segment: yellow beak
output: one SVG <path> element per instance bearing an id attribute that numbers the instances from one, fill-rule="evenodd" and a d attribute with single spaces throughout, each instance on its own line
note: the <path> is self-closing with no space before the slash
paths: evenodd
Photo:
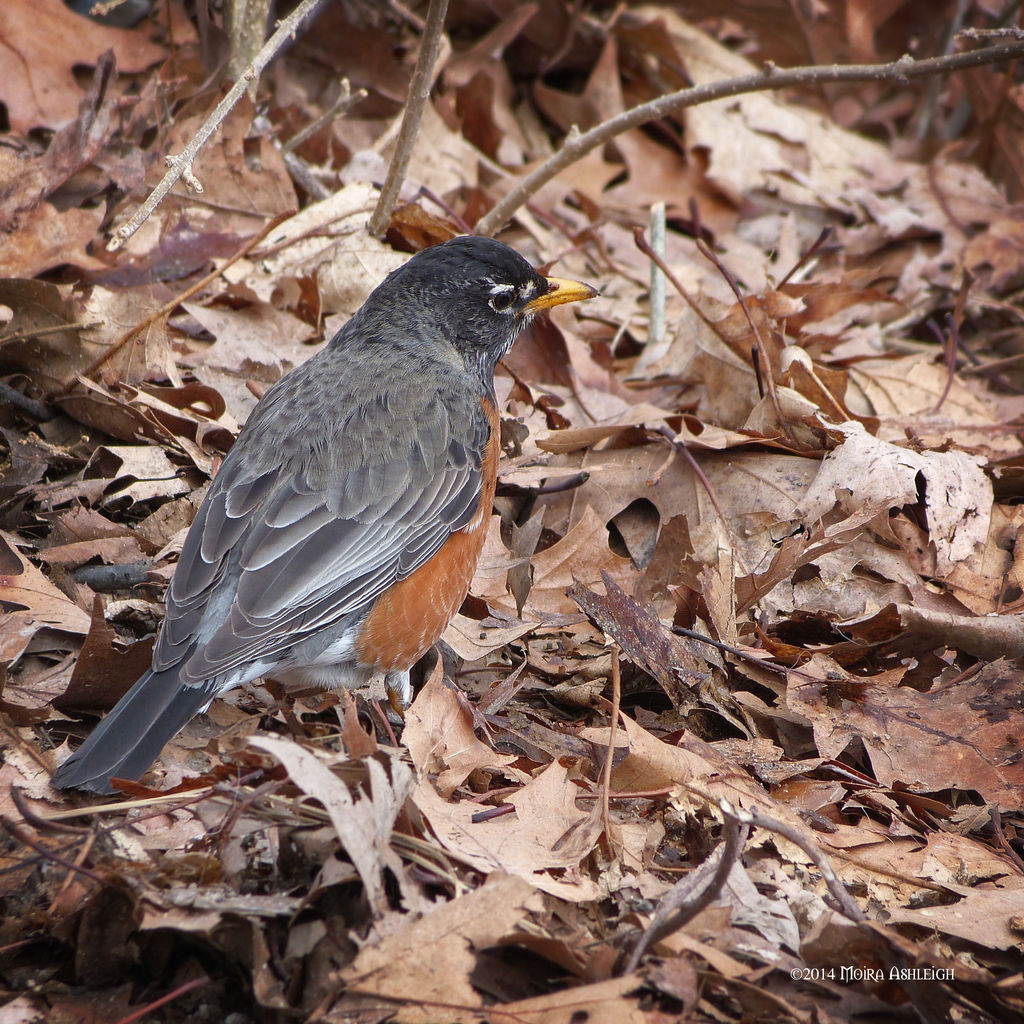
<path id="1" fill-rule="evenodd" d="M 531 314 L 561 304 L 588 299 L 594 297 L 598 294 L 597 290 L 586 284 L 572 280 L 553 278 L 546 278 L 548 288 L 547 292 L 530 301 L 524 308 L 524 313 Z"/>

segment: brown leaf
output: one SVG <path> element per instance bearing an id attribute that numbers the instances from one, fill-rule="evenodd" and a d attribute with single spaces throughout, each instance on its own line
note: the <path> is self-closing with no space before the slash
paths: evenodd
<path id="1" fill-rule="evenodd" d="M 446 685 L 443 678 L 443 668 L 439 659 L 435 670 L 407 712 L 402 739 L 411 754 L 414 767 L 421 778 L 429 773 L 442 797 L 448 798 L 473 773 L 480 770 L 503 774 L 516 759 L 512 755 L 500 754 L 475 736 L 473 716 L 465 696 Z M 508 774 L 521 777 L 520 772 Z"/>
<path id="2" fill-rule="evenodd" d="M 600 834 L 601 827 L 592 802 L 590 811 L 579 810 L 575 802 L 580 791 L 563 766 L 555 761 L 508 800 L 516 807 L 516 815 L 506 815 L 484 821 L 473 821 L 480 805 L 465 801 L 453 803 L 446 801 L 429 781 L 421 779 L 413 798 L 441 845 L 485 873 L 506 872 L 527 880 L 536 888 L 571 901 L 586 901 L 597 897 L 600 888 L 589 876 L 579 870 L 581 863 L 593 848 Z"/>
<path id="3" fill-rule="evenodd" d="M 67 688 L 61 696 L 53 701 L 54 706 L 63 709 L 108 710 L 116 703 L 150 666 L 154 639 L 149 638 L 127 646 L 105 620 L 102 600 L 97 594 L 94 598 L 91 624 Z"/>
<path id="4" fill-rule="evenodd" d="M 121 71 L 140 71 L 162 58 L 166 51 L 147 37 L 146 26 L 136 30 L 109 28 L 73 12 L 59 0 L 41 0 L 30 5 L 18 3 L 4 4 L 0 14 L 0 34 L 7 54 L 0 95 L 8 110 L 12 129 L 25 134 L 33 128 L 57 126 L 74 119 L 82 93 L 73 73 L 73 64 L 96 64 L 107 50 L 113 50 Z M 177 27 L 189 32 L 184 22 Z"/>
<path id="5" fill-rule="evenodd" d="M 250 737 L 251 744 L 272 754 L 285 768 L 292 782 L 308 795 L 320 801 L 326 810 L 344 848 L 363 881 L 371 906 L 376 914 L 383 914 L 387 908 L 382 873 L 387 867 L 406 891 L 405 874 L 400 862 L 389 846 L 391 829 L 412 787 L 412 777 L 407 767 L 397 760 L 389 762 L 390 778 L 382 765 L 372 757 L 364 759 L 370 778 L 370 792 L 354 799 L 345 783 L 329 769 L 325 761 L 290 739 L 262 735 Z"/>
<path id="6" fill-rule="evenodd" d="M 701 687 L 708 679 L 706 664 L 693 655 L 685 641 L 671 633 L 656 616 L 633 600 L 605 572 L 602 577 L 607 593 L 604 597 L 575 582 L 568 593 L 585 613 L 606 633 L 615 639 L 627 657 L 657 680 L 675 707 L 683 713 L 696 707 L 699 701 L 690 691 Z"/>
<path id="7" fill-rule="evenodd" d="M 812 720 L 818 751 L 825 757 L 838 757 L 854 735 L 862 739 L 878 780 L 885 786 L 903 785 L 913 791 L 934 792 L 952 788 L 977 790 L 984 800 L 1010 812 L 1024 809 L 1024 763 L 1015 755 L 1024 724 L 1024 673 L 1006 661 L 988 665 L 968 680 L 923 693 L 907 686 L 895 686 L 886 678 L 852 678 L 827 666 L 824 658 L 817 665 L 807 664 L 792 679 L 787 697 L 788 707 Z M 819 679 L 807 679 L 812 669 Z"/>
<path id="8" fill-rule="evenodd" d="M 494 945 L 509 934 L 537 902 L 532 889 L 524 880 L 499 873 L 492 874 L 480 889 L 437 906 L 418 920 L 372 944 L 365 945 L 353 962 L 342 970 L 340 979 L 354 994 L 342 997 L 318 1019 L 339 1022 L 351 1020 L 350 1012 L 360 1006 L 367 997 L 385 998 L 390 1009 L 398 1005 L 398 1018 L 411 1024 L 432 1024 L 458 1006 L 457 1015 L 475 1015 L 474 1011 L 483 1007 L 481 995 L 470 983 L 476 959 L 473 951 Z"/>

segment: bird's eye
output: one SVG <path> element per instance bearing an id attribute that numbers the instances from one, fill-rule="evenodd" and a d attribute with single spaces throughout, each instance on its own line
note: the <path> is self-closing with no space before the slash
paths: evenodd
<path id="1" fill-rule="evenodd" d="M 507 290 L 503 290 L 492 296 L 489 301 L 491 308 L 497 312 L 507 312 L 513 304 L 515 295 L 512 289 Z"/>

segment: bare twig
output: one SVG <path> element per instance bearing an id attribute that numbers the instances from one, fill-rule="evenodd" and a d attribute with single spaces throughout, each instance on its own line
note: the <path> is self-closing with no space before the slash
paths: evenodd
<path id="1" fill-rule="evenodd" d="M 5 832 L 19 843 L 30 848 L 45 859 L 52 861 L 70 872 L 79 874 L 90 879 L 99 885 L 104 886 L 108 884 L 108 879 L 85 867 L 69 860 L 41 843 L 16 823 L 4 816 L 0 815 L 0 830 Z"/>
<path id="2" fill-rule="evenodd" d="M 79 376 L 89 378 L 115 354 L 140 333 L 164 316 L 168 316 L 177 306 L 204 288 L 237 261 L 250 252 L 282 222 L 293 215 L 294 211 L 286 211 L 271 219 L 259 233 L 249 240 L 223 264 L 171 300 L 144 320 L 129 329 L 86 369 Z M 65 390 L 69 391 L 76 381 L 72 381 Z"/>
<path id="3" fill-rule="evenodd" d="M 60 333 L 64 331 L 82 331 L 101 325 L 104 321 L 98 320 L 75 323 L 58 324 L 47 327 L 32 328 L 8 334 L 0 334 L 0 345 L 5 345 L 17 341 L 33 338 L 37 338 Z"/>
<path id="4" fill-rule="evenodd" d="M 972 40 L 1007 38 L 1019 40 L 1024 39 L 1024 27 L 1008 27 L 988 29 L 966 28 L 958 33 L 959 37 Z"/>
<path id="5" fill-rule="evenodd" d="M 269 20 L 270 0 L 227 0 L 223 6 L 225 32 L 230 40 L 230 53 L 225 70 L 227 79 L 240 79 L 257 56 L 265 38 Z M 253 75 L 248 81 L 248 89 L 251 98 L 255 99 L 257 78 Z"/>
<path id="6" fill-rule="evenodd" d="M 730 541 L 732 554 L 735 558 L 739 571 L 745 573 L 749 572 L 741 553 L 741 547 L 733 533 L 713 486 L 701 467 L 685 443 L 677 438 L 674 432 L 664 423 L 655 433 L 666 438 L 676 452 L 685 459 L 707 494 L 717 514 Z"/>
<path id="7" fill-rule="evenodd" d="M 633 228 L 634 241 L 640 251 L 650 259 L 661 271 L 692 310 L 712 331 L 716 330 L 715 325 L 670 269 L 662 257 L 653 249 L 644 236 L 642 228 L 638 225 Z"/>
<path id="8" fill-rule="evenodd" d="M 54 413 L 48 407 L 23 394 L 4 382 L 0 380 L 0 400 L 8 402 L 12 405 L 21 409 L 35 419 L 41 421 L 46 421 L 54 417 Z"/>
<path id="9" fill-rule="evenodd" d="M 614 743 L 618 722 L 621 698 L 621 683 L 619 649 L 616 644 L 612 649 L 611 665 L 612 697 L 611 718 L 607 751 L 602 773 L 601 805 L 603 826 L 607 842 L 611 844 L 611 835 L 609 811 L 609 803 L 614 755 Z"/>
<path id="10" fill-rule="evenodd" d="M 651 261 L 650 277 L 648 344 L 657 345 L 663 341 L 665 334 L 665 306 L 666 300 L 665 277 L 657 262 Z M 664 202 L 658 202 L 652 205 L 650 219 L 651 247 L 664 262 L 666 252 L 666 207 Z"/>
<path id="11" fill-rule="evenodd" d="M 892 948 L 876 930 L 870 927 L 868 917 L 846 890 L 824 853 L 797 828 L 773 818 L 756 807 L 748 809 L 734 807 L 727 800 L 721 799 L 716 802 L 725 817 L 733 815 L 741 822 L 771 831 L 782 836 L 799 847 L 813 862 L 833 897 L 846 917 L 861 927 L 862 932 L 875 946 L 887 967 L 886 974 L 900 985 L 920 1019 L 928 1024 L 938 1024 L 943 1019 L 935 1010 L 923 989 L 909 972 L 904 973 L 906 966 L 905 958 L 898 948 Z"/>
<path id="12" fill-rule="evenodd" d="M 624 974 L 631 974 L 636 970 L 642 957 L 652 945 L 682 927 L 710 904 L 721 891 L 746 841 L 749 830 L 748 824 L 740 824 L 736 817 L 728 813 L 724 815 L 723 840 L 713 854 L 699 867 L 679 881 L 662 899 L 650 924 L 633 947 L 624 970 Z"/>
<path id="13" fill-rule="evenodd" d="M 583 133 L 571 129 L 561 149 L 524 178 L 475 225 L 476 234 L 492 235 L 504 225 L 525 202 L 550 180 L 585 155 L 629 129 L 703 103 L 738 95 L 799 85 L 842 82 L 904 80 L 1003 62 L 1024 56 L 1024 40 L 987 47 L 966 53 L 916 60 L 907 55 L 886 64 L 858 65 L 808 66 L 781 70 L 769 63 L 759 72 L 687 88 L 634 107 Z"/>
<path id="14" fill-rule="evenodd" d="M 422 116 L 430 91 L 449 0 L 430 0 L 421 46 L 411 83 L 397 143 L 379 199 L 368 225 L 369 234 L 379 237 L 384 233 L 406 174 Z"/>
<path id="15" fill-rule="evenodd" d="M 182 984 L 170 992 L 127 1016 L 120 1019 L 116 1024 L 133 1024 L 137 1021 L 143 1020 L 163 1006 L 197 988 L 210 983 L 210 978 L 204 975 Z"/>
<path id="16" fill-rule="evenodd" d="M 927 137 L 931 128 L 934 112 L 944 81 L 943 76 L 937 76 L 928 84 L 924 100 L 914 118 L 917 122 L 914 134 L 917 140 L 922 141 Z M 944 56 L 952 53 L 957 43 L 957 38 L 970 4 L 970 0 L 957 0 L 956 8 L 948 25 L 943 51 Z"/>
<path id="17" fill-rule="evenodd" d="M 943 332 L 934 319 L 928 320 L 928 327 L 935 335 L 942 349 L 947 371 L 947 378 L 944 390 L 931 411 L 932 414 L 937 414 L 947 398 L 955 380 L 957 369 L 957 352 L 960 347 L 960 340 L 956 320 L 951 314 L 947 313 L 945 318 L 949 331 L 948 335 Z"/>
<path id="18" fill-rule="evenodd" d="M 780 290 L 803 270 L 812 258 L 821 248 L 831 235 L 832 231 L 831 225 L 826 225 L 808 249 L 804 252 L 793 266 L 776 286 L 776 290 Z"/>
<path id="19" fill-rule="evenodd" d="M 799 829 L 766 814 L 758 808 L 747 809 L 735 807 L 724 800 L 719 800 L 718 805 L 724 816 L 734 815 L 740 822 L 750 824 L 778 834 L 796 845 L 810 858 L 821 875 L 829 891 L 838 904 L 844 915 L 852 921 L 859 923 L 867 920 L 866 915 L 848 893 L 826 857 L 818 847 L 811 843 Z"/>
<path id="20" fill-rule="evenodd" d="M 692 217 L 699 227 L 694 236 L 697 249 L 718 271 L 734 294 L 747 321 L 756 343 L 756 347 L 765 368 L 765 379 L 769 396 L 779 424 L 791 442 L 796 440 L 781 407 L 774 375 L 774 367 L 765 341 L 757 324 L 753 318 L 745 299 L 733 275 L 702 238 L 700 234 L 696 203 L 691 200 Z"/>
<path id="21" fill-rule="evenodd" d="M 346 76 L 341 79 L 339 96 L 327 111 L 301 129 L 282 146 L 282 152 L 291 153 L 300 145 L 313 135 L 343 115 L 351 106 L 365 98 L 368 94 L 366 89 L 360 88 L 352 92 L 350 82 Z"/>
<path id="22" fill-rule="evenodd" d="M 989 814 L 996 838 L 1001 849 L 1015 867 L 1018 873 L 1024 875 L 1024 861 L 1016 852 L 1007 840 L 1003 830 L 998 805 L 989 807 Z"/>
<path id="23" fill-rule="evenodd" d="M 192 140 L 178 156 L 168 155 L 165 161 L 170 168 L 147 199 L 126 224 L 114 231 L 107 246 L 108 251 L 119 250 L 149 217 L 179 179 L 183 178 L 190 188 L 201 193 L 203 187 L 192 172 L 192 164 L 200 149 L 218 128 L 252 82 L 256 81 L 264 69 L 277 54 L 289 37 L 293 37 L 302 21 L 315 13 L 326 0 L 303 0 L 280 24 L 264 45 L 250 67 L 239 78 L 196 133 Z"/>

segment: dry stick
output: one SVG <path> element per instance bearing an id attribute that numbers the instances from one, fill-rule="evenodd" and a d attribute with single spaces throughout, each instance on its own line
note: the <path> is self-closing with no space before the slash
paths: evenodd
<path id="1" fill-rule="evenodd" d="M 632 108 L 585 132 L 571 131 L 561 149 L 524 178 L 475 225 L 476 234 L 494 235 L 525 202 L 549 181 L 582 157 L 625 131 L 699 104 L 743 94 L 800 85 L 842 82 L 904 80 L 1007 61 L 1024 55 L 1024 40 L 982 48 L 973 52 L 916 60 L 907 55 L 894 62 L 871 65 L 808 66 L 781 70 L 769 62 L 759 72 L 695 86 L 675 92 Z"/>
<path id="2" fill-rule="evenodd" d="M 825 225 L 814 242 L 810 246 L 800 257 L 778 284 L 775 290 L 779 291 L 797 275 L 809 262 L 829 238 L 832 232 L 832 225 Z"/>
<path id="3" fill-rule="evenodd" d="M 1006 854 L 1020 874 L 1024 875 L 1024 861 L 1016 852 L 1009 843 L 1003 830 L 998 805 L 989 808 L 989 814 L 996 838 L 1002 851 Z"/>
<path id="4" fill-rule="evenodd" d="M 293 215 L 295 211 L 286 211 L 274 217 L 257 235 L 248 241 L 222 265 L 164 305 L 145 320 L 137 324 L 119 338 L 79 376 L 89 378 L 115 354 L 137 335 L 162 317 L 167 316 L 179 305 L 213 281 L 232 265 L 250 252 L 280 224 Z M 64 391 L 69 391 L 76 381 L 72 381 Z"/>
<path id="5" fill-rule="evenodd" d="M 720 811 L 727 816 L 734 816 L 742 823 L 748 824 L 779 834 L 800 848 L 812 861 L 820 873 L 830 892 L 845 916 L 856 923 L 863 923 L 867 921 L 866 915 L 848 893 L 833 869 L 829 861 L 819 848 L 811 844 L 804 834 L 796 828 L 764 813 L 758 808 L 745 809 L 734 806 L 724 799 L 718 799 L 717 803 Z"/>
<path id="6" fill-rule="evenodd" d="M 658 264 L 651 260 L 650 275 L 648 344 L 658 345 L 665 339 L 665 308 L 666 304 L 665 277 Z M 652 204 L 650 218 L 651 247 L 664 262 L 666 254 L 666 204 L 662 201 Z"/>
<path id="7" fill-rule="evenodd" d="M 723 815 L 734 816 L 742 823 L 748 824 L 777 833 L 796 845 L 812 860 L 844 915 L 863 929 L 865 935 L 874 940 L 883 956 L 890 961 L 888 974 L 892 977 L 891 971 L 894 966 L 900 966 L 905 962 L 902 954 L 884 943 L 884 937 L 871 931 L 868 917 L 848 893 L 823 852 L 809 841 L 800 830 L 766 814 L 756 807 L 748 809 L 735 807 L 724 799 L 718 799 L 717 804 Z M 905 993 L 918 1016 L 928 1024 L 939 1024 L 939 1019 L 913 977 L 898 977 L 894 978 Z M 682 783 L 687 788 L 694 788 Z"/>
<path id="8" fill-rule="evenodd" d="M 660 428 L 651 431 L 666 438 L 674 451 L 680 454 L 685 459 L 707 494 L 720 520 L 732 547 L 732 552 L 740 571 L 746 573 L 750 572 L 742 555 L 739 543 L 733 532 L 715 491 L 710 481 L 697 461 L 684 442 L 680 441 L 672 430 L 664 423 Z"/>
<path id="9" fill-rule="evenodd" d="M 642 253 L 655 263 L 680 295 L 687 303 L 693 311 L 704 323 L 709 328 L 717 333 L 717 326 L 704 312 L 696 301 L 687 291 L 662 258 L 647 241 L 640 226 L 634 226 L 633 232 L 635 244 Z"/>
<path id="10" fill-rule="evenodd" d="M 241 77 L 256 57 L 265 38 L 269 20 L 270 0 L 226 0 L 222 8 L 225 32 L 230 41 L 230 52 L 225 70 L 227 77 Z M 257 82 L 254 76 L 249 82 L 250 97 L 254 99 Z"/>
<path id="11" fill-rule="evenodd" d="M 712 902 L 722 889 L 746 841 L 749 830 L 748 824 L 741 824 L 732 814 L 724 814 L 723 841 L 711 857 L 680 881 L 663 897 L 651 922 L 635 944 L 624 969 L 624 974 L 631 974 L 636 970 L 642 957 L 652 945 L 678 930 Z"/>
<path id="12" fill-rule="evenodd" d="M 120 1019 L 116 1024 L 132 1024 L 143 1019 L 163 1006 L 197 988 L 210 983 L 210 978 L 204 975 L 184 983 L 165 995 L 139 1009 L 128 1016 Z"/>
<path id="13" fill-rule="evenodd" d="M 54 862 L 68 871 L 82 875 L 90 879 L 102 887 L 109 883 L 108 879 L 85 867 L 74 863 L 39 842 L 7 817 L 0 815 L 0 830 L 5 832 L 21 844 L 32 849 L 43 858 Z"/>
<path id="14" fill-rule="evenodd" d="M 928 321 L 928 325 L 935 335 L 943 351 L 947 372 L 947 379 L 943 392 L 930 412 L 934 415 L 938 413 L 951 391 L 957 372 L 957 351 L 961 347 L 957 323 L 954 317 L 947 313 L 946 318 L 949 334 L 944 334 L 936 322 L 932 319 Z"/>
<path id="15" fill-rule="evenodd" d="M 352 106 L 366 97 L 368 93 L 365 88 L 360 88 L 352 93 L 350 81 L 347 77 L 343 77 L 340 82 L 340 89 L 339 96 L 327 111 L 294 134 L 282 147 L 283 152 L 290 153 L 313 135 L 342 116 Z"/>
<path id="16" fill-rule="evenodd" d="M 35 419 L 41 421 L 46 421 L 54 417 L 54 412 L 47 407 L 0 380 L 0 399 L 22 410 Z"/>
<path id="17" fill-rule="evenodd" d="M 698 227 L 694 240 L 698 250 L 718 271 L 734 294 L 756 342 L 756 349 L 765 367 L 765 379 L 769 396 L 778 422 L 791 442 L 795 442 L 795 438 L 780 403 L 774 375 L 774 369 L 766 343 L 758 326 L 752 316 L 746 301 L 734 277 L 725 265 L 703 240 L 700 235 L 696 204 L 691 200 L 691 214 Z"/>
<path id="18" fill-rule="evenodd" d="M 288 37 L 293 37 L 302 21 L 316 12 L 326 0 L 303 0 L 282 22 L 260 50 L 252 64 L 236 82 L 199 129 L 179 156 L 169 154 L 164 160 L 170 168 L 147 199 L 126 224 L 114 231 L 107 246 L 108 251 L 119 250 L 149 217 L 179 179 L 183 177 L 188 187 L 200 193 L 204 190 L 192 171 L 192 163 L 201 148 L 216 130 L 247 89 L 258 77 L 283 46 Z"/>
<path id="19" fill-rule="evenodd" d="M 601 807 L 604 832 L 610 849 L 611 841 L 611 834 L 609 810 L 609 803 L 614 752 L 614 742 L 618 724 L 621 696 L 621 680 L 619 650 L 618 645 L 614 645 L 612 653 L 611 664 L 612 696 L 611 720 L 606 758 L 602 773 Z"/>
<path id="20" fill-rule="evenodd" d="M 406 174 L 422 116 L 430 91 L 449 0 L 430 0 L 422 41 L 409 92 L 397 143 L 377 205 L 369 221 L 368 230 L 371 235 L 378 237 L 384 233 Z"/>

